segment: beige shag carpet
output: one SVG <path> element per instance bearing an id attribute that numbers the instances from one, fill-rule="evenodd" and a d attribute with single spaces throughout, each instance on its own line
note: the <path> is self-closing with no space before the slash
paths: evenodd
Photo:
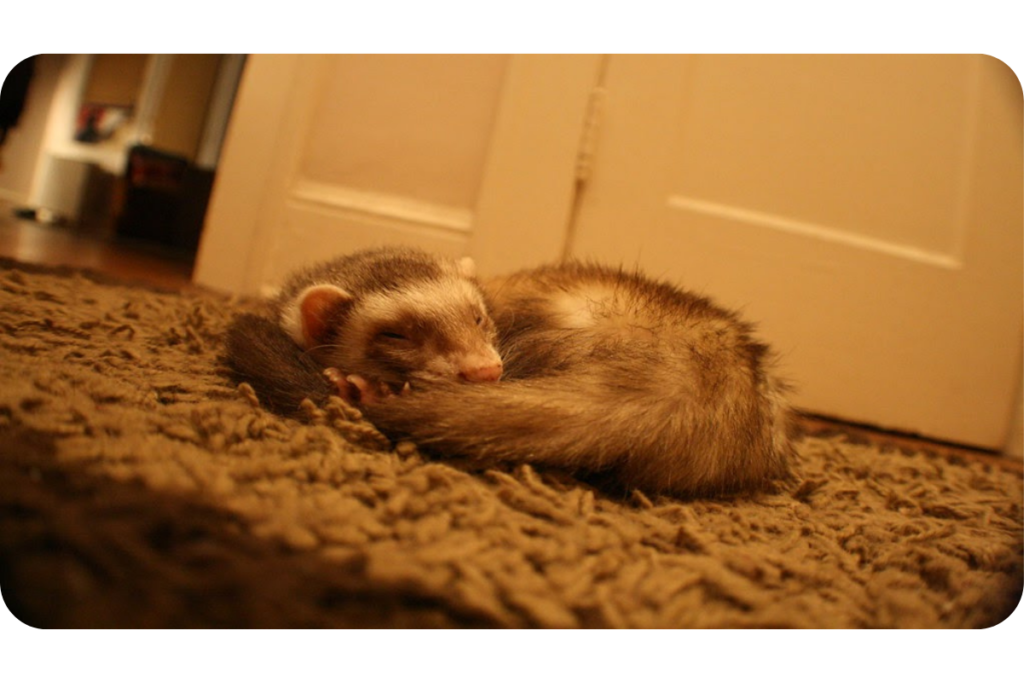
<path id="1" fill-rule="evenodd" d="M 1020 475 L 986 463 L 922 453 L 884 452 L 840 438 L 801 438 L 794 484 L 753 498 L 691 500 L 613 493 L 563 473 L 514 466 L 485 470 L 422 455 L 410 443 L 395 447 L 339 401 L 295 421 L 260 410 L 255 395 L 231 383 L 221 357 L 223 333 L 233 313 L 252 305 L 203 292 L 161 293 L 82 275 L 1 262 L 0 281 L 0 586 L 7 608 L 26 624 L 58 627 L 299 626 L 388 627 L 983 627 L 1001 622 L 1018 604 L 1022 582 L 1022 483 Z"/>

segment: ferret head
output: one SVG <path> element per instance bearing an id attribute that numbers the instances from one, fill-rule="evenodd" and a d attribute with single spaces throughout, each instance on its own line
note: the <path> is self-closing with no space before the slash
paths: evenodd
<path id="1" fill-rule="evenodd" d="M 313 284 L 300 291 L 283 312 L 282 323 L 293 339 L 325 366 L 399 387 L 408 381 L 414 386 L 417 380 L 441 380 L 458 379 L 475 382 L 499 380 L 503 364 L 495 348 L 496 330 L 474 276 L 474 266 L 469 258 L 455 263 L 441 262 L 437 272 L 414 278 L 378 279 L 346 288 L 327 283 Z"/>

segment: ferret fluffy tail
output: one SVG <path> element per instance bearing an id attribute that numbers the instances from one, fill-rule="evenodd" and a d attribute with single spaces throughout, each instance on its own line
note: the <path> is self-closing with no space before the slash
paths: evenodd
<path id="1" fill-rule="evenodd" d="M 716 406 L 696 405 L 697 398 L 668 387 L 630 391 L 564 376 L 470 384 L 432 386 L 362 408 L 376 425 L 391 437 L 407 436 L 429 450 L 442 454 L 463 456 L 485 462 L 508 461 L 551 465 L 576 470 L 613 471 L 623 486 L 688 495 L 703 495 L 764 488 L 770 481 L 786 476 L 791 446 L 788 437 L 788 413 L 782 385 L 764 386 L 756 399 L 745 402 L 723 399 Z"/>
<path id="2" fill-rule="evenodd" d="M 297 413 L 303 399 L 308 398 L 319 405 L 332 394 L 330 386 L 322 374 L 322 368 L 291 340 L 275 322 L 259 315 L 244 314 L 237 317 L 228 330 L 226 359 L 235 381 L 249 383 L 253 388 L 262 406 L 274 412 L 287 415 Z"/>

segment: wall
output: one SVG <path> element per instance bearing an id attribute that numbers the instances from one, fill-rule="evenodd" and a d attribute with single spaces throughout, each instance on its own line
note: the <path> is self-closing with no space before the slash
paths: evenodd
<path id="1" fill-rule="evenodd" d="M 26 103 L 17 127 L 9 131 L 7 139 L 3 147 L 0 168 L 0 198 L 20 205 L 29 202 L 32 183 L 39 161 L 39 152 L 45 136 L 48 112 L 56 91 L 60 74 L 67 59 L 65 55 L 39 55 L 36 60 L 33 77 Z"/>
<path id="2" fill-rule="evenodd" d="M 138 54 L 102 54 L 94 57 L 83 95 L 83 101 L 87 103 L 121 106 L 130 108 L 136 105 L 147 67 L 148 55 Z"/>
<path id="3" fill-rule="evenodd" d="M 214 84 L 223 56 L 202 54 L 175 55 L 165 82 L 160 105 L 155 113 L 151 144 L 159 149 L 181 155 L 191 160 L 195 159 L 203 130 Z"/>

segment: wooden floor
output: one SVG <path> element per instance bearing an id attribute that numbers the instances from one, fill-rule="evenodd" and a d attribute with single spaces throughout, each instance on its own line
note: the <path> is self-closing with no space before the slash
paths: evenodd
<path id="1" fill-rule="evenodd" d="M 72 226 L 48 225 L 18 218 L 14 214 L 14 205 L 0 201 L 0 255 L 25 262 L 46 265 L 61 265 L 97 271 L 132 282 L 138 282 L 169 289 L 179 289 L 190 284 L 193 263 L 186 257 L 171 253 L 158 247 L 121 243 L 79 230 Z"/>
<path id="2" fill-rule="evenodd" d="M 121 243 L 78 232 L 72 227 L 52 226 L 15 218 L 12 206 L 0 202 L 0 255 L 25 262 L 44 265 L 61 265 L 94 270 L 120 279 L 176 290 L 191 284 L 192 263 L 179 256 L 140 246 Z M 796 420 L 798 433 L 824 436 L 840 434 L 853 441 L 869 443 L 888 449 L 911 451 L 925 450 L 949 458 L 963 458 L 983 461 L 1019 473 L 1024 472 L 1024 461 L 966 447 L 942 443 L 851 424 L 821 416 L 802 415 Z"/>

